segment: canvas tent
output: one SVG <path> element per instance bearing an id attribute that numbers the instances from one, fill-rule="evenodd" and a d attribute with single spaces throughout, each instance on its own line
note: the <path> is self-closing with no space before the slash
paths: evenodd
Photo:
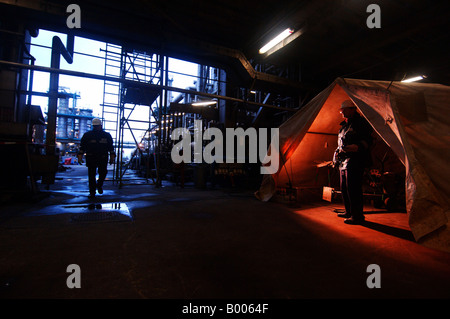
<path id="1" fill-rule="evenodd" d="M 263 201 L 270 200 L 280 185 L 302 186 L 315 185 L 321 182 L 317 175 L 317 162 L 330 161 L 337 144 L 337 134 L 342 118 L 339 112 L 340 103 L 350 98 L 356 105 L 360 114 L 365 117 L 379 136 L 404 165 L 406 207 L 410 228 L 417 241 L 436 248 L 450 251 L 450 168 L 450 87 L 438 84 L 359 80 L 355 79 L 339 78 L 279 127 L 279 139 L 280 165 L 276 174 L 265 175 L 259 190 L 255 194 L 257 198 Z"/>

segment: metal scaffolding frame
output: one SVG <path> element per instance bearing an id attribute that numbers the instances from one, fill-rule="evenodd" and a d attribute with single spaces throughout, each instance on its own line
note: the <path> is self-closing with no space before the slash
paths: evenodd
<path id="1" fill-rule="evenodd" d="M 124 178 L 130 163 L 123 164 L 123 156 L 125 145 L 126 134 L 133 139 L 137 151 L 143 154 L 140 145 L 146 133 L 153 130 L 156 126 L 160 126 L 160 116 L 153 109 L 154 103 L 158 104 L 158 99 L 162 94 L 162 89 L 143 89 L 137 85 L 131 84 L 134 82 L 138 83 L 161 85 L 163 80 L 163 63 L 165 58 L 160 55 L 151 54 L 106 43 L 105 56 L 105 77 L 115 77 L 133 82 L 117 82 L 105 80 L 102 109 L 102 117 L 105 124 L 104 128 L 115 135 L 115 146 L 117 157 L 113 172 L 113 182 L 118 183 L 119 187 L 125 185 L 125 180 L 129 183 L 139 182 L 143 180 L 147 183 L 158 185 L 159 181 L 158 167 L 155 167 L 156 175 L 151 174 L 154 170 L 148 166 L 145 171 L 145 175 L 141 178 L 136 176 Z M 141 115 L 146 114 L 146 118 L 133 118 L 133 114 L 139 109 Z M 165 101 L 160 100 L 158 105 L 166 105 Z M 144 132 L 141 137 L 136 136 L 138 132 Z"/>
<path id="2" fill-rule="evenodd" d="M 102 116 L 105 129 L 115 136 L 116 162 L 113 169 L 113 182 L 121 186 L 143 182 L 160 186 L 162 177 L 161 168 L 166 162 L 172 142 L 170 138 L 170 133 L 173 128 L 181 126 L 188 127 L 193 125 L 195 119 L 199 118 L 198 114 L 181 113 L 170 110 L 171 94 L 177 90 L 171 86 L 171 80 L 169 76 L 169 57 L 158 54 L 154 54 L 106 43 L 105 56 L 105 76 L 102 109 Z M 198 65 L 196 92 L 189 91 L 180 94 L 179 99 L 189 103 L 198 99 L 201 92 L 213 95 L 218 93 L 218 70 L 205 65 Z M 136 148 L 129 163 L 123 163 L 123 155 L 127 139 L 126 134 L 133 139 Z M 128 171 L 134 157 L 144 161 L 141 165 L 145 166 L 144 173 L 139 176 L 132 174 L 125 175 Z M 140 109 L 139 118 L 133 118 L 133 114 Z M 120 79 L 121 81 L 111 81 L 110 77 Z M 143 87 L 142 85 L 153 85 Z"/>

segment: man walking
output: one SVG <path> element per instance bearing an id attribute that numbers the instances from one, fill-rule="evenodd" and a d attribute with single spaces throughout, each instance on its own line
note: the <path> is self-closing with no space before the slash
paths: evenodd
<path id="1" fill-rule="evenodd" d="M 359 224 L 364 221 L 363 208 L 363 193 L 362 186 L 364 169 L 370 162 L 370 147 L 372 143 L 372 128 L 364 118 L 357 112 L 356 107 L 351 100 L 346 100 L 341 105 L 340 111 L 344 119 L 341 123 L 341 128 L 338 135 L 338 147 L 335 152 L 333 160 L 335 165 L 339 165 L 340 177 L 340 185 L 345 208 L 345 213 L 339 213 L 337 216 L 347 218 L 343 221 L 348 224 Z"/>
<path id="2" fill-rule="evenodd" d="M 109 133 L 104 131 L 102 127 L 101 119 L 95 118 L 92 121 L 92 130 L 85 133 L 81 139 L 80 147 L 78 155 L 78 160 L 80 164 L 82 161 L 83 154 L 86 154 L 86 166 L 88 167 L 89 187 L 89 191 L 90 193 L 89 198 L 95 198 L 96 191 L 97 189 L 99 194 L 103 194 L 103 183 L 107 175 L 108 153 L 109 155 L 109 163 L 113 164 L 115 159 L 115 155 L 112 137 Z M 97 182 L 96 180 L 97 168 L 99 176 Z"/>

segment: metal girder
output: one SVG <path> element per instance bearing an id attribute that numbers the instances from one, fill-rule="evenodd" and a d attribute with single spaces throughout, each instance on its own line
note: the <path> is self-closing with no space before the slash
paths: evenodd
<path id="1" fill-rule="evenodd" d="M 283 111 L 293 112 L 297 111 L 297 109 L 281 107 L 273 105 L 254 102 L 232 97 L 195 91 L 193 90 L 178 88 L 164 85 L 148 83 L 143 83 L 126 79 L 122 79 L 117 77 L 99 75 L 90 73 L 45 67 L 12 62 L 8 61 L 0 61 L 0 65 L 16 68 L 32 69 L 32 70 L 52 73 L 57 74 L 61 74 L 80 77 L 124 83 L 130 85 L 130 86 L 154 89 L 160 89 L 177 92 L 192 94 L 212 98 L 224 100 L 257 106 Z"/>

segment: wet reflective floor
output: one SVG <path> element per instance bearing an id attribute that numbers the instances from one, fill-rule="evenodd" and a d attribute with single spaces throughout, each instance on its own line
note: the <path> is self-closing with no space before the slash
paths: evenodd
<path id="1" fill-rule="evenodd" d="M 132 220 L 132 215 L 126 203 L 122 202 L 114 202 L 110 203 L 106 202 L 100 203 L 89 203 L 81 204 L 59 205 L 54 205 L 43 208 L 41 210 L 33 211 L 27 214 L 27 216 L 35 216 L 65 214 L 71 214 L 70 219 L 72 221 L 100 221 L 105 220 L 116 221 L 120 220 L 123 221 Z"/>
<path id="2" fill-rule="evenodd" d="M 93 199 L 88 198 L 86 171 L 83 165 L 58 174 L 58 181 L 45 191 L 46 197 L 36 202 L 19 201 L 2 207 L 0 213 L 0 298 L 82 298 L 223 299 L 374 298 L 450 298 L 450 254 L 418 245 L 409 234 L 406 214 L 371 211 L 366 215 L 368 226 L 347 225 L 332 211 L 343 206 L 320 203 L 312 205 L 303 204 L 295 208 L 272 202 L 259 202 L 253 195 L 254 189 L 196 189 L 192 186 L 181 188 L 168 184 L 158 188 L 145 184 L 117 187 L 108 179 L 104 186 L 104 193 Z M 382 289 L 368 289 L 366 285 L 368 264 L 378 264 L 381 268 Z M 78 264 L 82 272 L 80 289 L 69 289 L 66 284 L 67 265 Z"/>

